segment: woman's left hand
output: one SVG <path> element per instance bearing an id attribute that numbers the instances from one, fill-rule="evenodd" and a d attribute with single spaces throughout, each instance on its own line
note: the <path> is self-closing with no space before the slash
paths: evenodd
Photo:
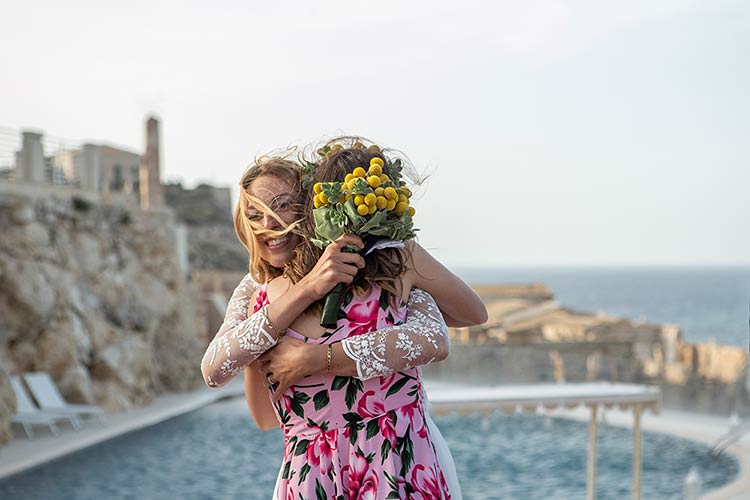
<path id="1" fill-rule="evenodd" d="M 326 346 L 322 344 L 308 344 L 296 339 L 285 336 L 280 338 L 275 346 L 264 353 L 257 361 L 259 371 L 264 374 L 269 382 L 277 385 L 274 391 L 274 402 L 278 401 L 285 391 L 304 377 L 320 371 L 325 367 Z"/>

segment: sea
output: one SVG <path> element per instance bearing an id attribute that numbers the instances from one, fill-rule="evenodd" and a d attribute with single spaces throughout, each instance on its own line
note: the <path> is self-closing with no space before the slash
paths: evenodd
<path id="1" fill-rule="evenodd" d="M 680 326 L 683 338 L 690 342 L 706 342 L 712 340 L 719 344 L 742 346 L 747 348 L 750 342 L 750 266 L 744 267 L 576 267 L 458 268 L 453 270 L 466 281 L 473 284 L 490 284 L 542 282 L 550 288 L 558 302 L 563 306 L 574 310 L 595 313 L 599 311 L 624 318 L 639 319 L 654 323 L 672 323 Z"/>

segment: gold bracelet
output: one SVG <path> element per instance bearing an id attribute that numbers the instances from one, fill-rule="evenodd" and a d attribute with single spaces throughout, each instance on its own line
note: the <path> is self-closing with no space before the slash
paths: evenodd
<path id="1" fill-rule="evenodd" d="M 328 346 L 327 344 L 326 364 L 326 371 L 329 372 L 331 371 L 332 355 L 332 348 L 330 344 Z"/>
<path id="2" fill-rule="evenodd" d="M 281 330 L 272 323 L 268 315 L 268 305 L 264 305 L 260 310 L 262 315 L 265 320 L 266 325 L 268 328 L 276 333 L 276 340 L 282 337 L 286 332 L 285 330 Z"/>

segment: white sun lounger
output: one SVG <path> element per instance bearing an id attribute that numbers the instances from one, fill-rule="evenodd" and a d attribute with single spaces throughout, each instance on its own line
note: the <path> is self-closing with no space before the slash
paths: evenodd
<path id="1" fill-rule="evenodd" d="M 70 415 L 76 422 L 77 427 L 79 417 L 96 417 L 102 423 L 105 413 L 100 407 L 92 405 L 72 404 L 68 404 L 63 398 L 49 375 L 43 372 L 25 374 L 24 378 L 33 396 L 43 410 L 68 415 Z"/>
<path id="2" fill-rule="evenodd" d="M 26 434 L 29 439 L 33 439 L 33 433 L 32 426 L 48 426 L 52 435 L 57 435 L 59 431 L 55 423 L 62 421 L 69 421 L 74 427 L 78 427 L 76 420 L 69 415 L 41 410 L 35 405 L 25 390 L 19 376 L 11 376 L 11 383 L 17 402 L 17 409 L 16 414 L 12 416 L 12 422 L 22 425 Z"/>

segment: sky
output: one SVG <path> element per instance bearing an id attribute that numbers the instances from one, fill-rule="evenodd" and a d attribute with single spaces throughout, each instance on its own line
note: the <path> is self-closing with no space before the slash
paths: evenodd
<path id="1" fill-rule="evenodd" d="M 428 178 L 414 201 L 420 243 L 447 265 L 467 267 L 655 265 L 750 265 L 750 64 L 750 4 L 743 1 L 496 1 L 298 1 L 254 2 L 240 1 L 22 2 L 1 1 L 0 127 L 41 129 L 48 136 L 121 145 L 142 151 L 144 116 L 153 112 L 162 119 L 162 178 L 191 186 L 205 182 L 234 188 L 253 157 L 292 145 L 302 146 L 342 133 L 363 135 L 384 146 L 401 149 Z"/>

